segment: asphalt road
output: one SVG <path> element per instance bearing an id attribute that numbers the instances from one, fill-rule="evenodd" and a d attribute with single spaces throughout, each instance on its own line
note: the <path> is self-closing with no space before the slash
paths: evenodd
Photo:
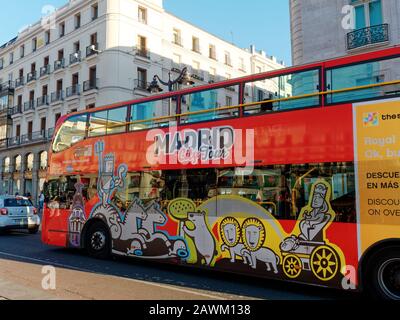
<path id="1" fill-rule="evenodd" d="M 93 259 L 87 256 L 82 251 L 49 247 L 41 243 L 39 234 L 33 235 L 23 232 L 15 232 L 0 235 L 0 298 L 2 281 L 7 281 L 7 287 L 15 278 L 19 286 L 24 285 L 24 279 L 29 279 L 32 292 L 39 292 L 37 297 L 33 293 L 26 298 L 53 298 L 86 299 L 121 298 L 122 295 L 128 299 L 207 299 L 246 299 L 287 300 L 340 300 L 361 299 L 359 294 L 297 284 L 253 278 L 190 268 L 171 266 L 133 259 L 125 259 L 117 258 L 107 261 Z M 62 271 L 60 278 L 64 282 L 65 291 L 71 295 L 40 295 L 40 280 L 42 276 L 39 270 L 43 265 L 52 265 Z M 133 295 L 132 292 L 143 292 L 143 295 Z M 74 291 L 67 286 L 74 285 Z M 104 295 L 105 290 L 109 295 Z M 116 295 L 112 295 L 114 289 Z M 93 290 L 89 290 L 92 285 Z"/>

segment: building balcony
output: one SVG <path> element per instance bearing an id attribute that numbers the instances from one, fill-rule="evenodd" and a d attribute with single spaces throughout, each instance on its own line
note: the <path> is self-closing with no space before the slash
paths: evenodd
<path id="1" fill-rule="evenodd" d="M 24 86 L 24 77 L 21 77 L 15 80 L 15 88 L 18 88 Z"/>
<path id="2" fill-rule="evenodd" d="M 7 142 L 7 143 L 9 147 L 16 146 L 20 145 L 21 143 L 21 138 L 20 136 L 16 136 L 16 137 L 9 138 Z"/>
<path id="3" fill-rule="evenodd" d="M 138 58 L 139 57 L 147 59 L 150 59 L 150 51 L 144 48 L 136 48 L 135 50 L 135 54 Z"/>
<path id="4" fill-rule="evenodd" d="M 98 43 L 94 43 L 96 44 L 92 44 L 86 48 L 86 57 L 88 57 L 98 54 Z"/>
<path id="5" fill-rule="evenodd" d="M 78 84 L 72 86 L 67 88 L 66 91 L 66 96 L 67 98 L 75 96 L 78 96 L 80 93 L 80 85 Z"/>
<path id="6" fill-rule="evenodd" d="M 389 41 L 389 24 L 383 24 L 381 25 L 377 25 L 361 29 L 356 30 L 347 34 L 347 50 L 351 50 L 371 45 L 377 44 L 384 43 Z"/>
<path id="7" fill-rule="evenodd" d="M 33 100 L 29 101 L 24 103 L 24 111 L 27 112 L 25 111 L 30 111 L 35 110 L 35 101 Z"/>
<path id="8" fill-rule="evenodd" d="M 88 80 L 83 83 L 83 91 L 86 92 L 92 90 L 97 90 L 98 88 L 98 83 L 99 79 L 90 79 L 92 80 Z"/>
<path id="9" fill-rule="evenodd" d="M 22 114 L 22 112 L 23 106 L 21 105 L 17 105 L 17 106 L 12 107 L 14 108 L 10 108 L 10 115 L 13 115 Z"/>
<path id="10" fill-rule="evenodd" d="M 204 81 L 204 72 L 196 69 L 192 69 L 191 77 L 194 79 L 201 81 Z"/>
<path id="11" fill-rule="evenodd" d="M 134 86 L 136 90 L 137 89 L 140 90 L 147 91 L 149 84 L 145 81 L 140 79 L 136 79 L 135 82 Z"/>
<path id="12" fill-rule="evenodd" d="M 178 46 L 183 47 L 182 40 L 180 37 L 175 38 L 172 42 L 173 44 Z"/>
<path id="13" fill-rule="evenodd" d="M 40 142 L 44 142 L 45 143 L 51 141 L 52 138 L 54 133 L 54 128 L 50 128 L 50 129 L 33 132 L 20 136 L 18 136 L 6 139 L 2 141 L 0 141 L 0 148 L 2 148 L 2 146 L 6 145 L 5 148 L 18 146 L 36 143 Z"/>
<path id="14" fill-rule="evenodd" d="M 50 65 L 47 65 L 40 68 L 40 77 L 42 77 L 46 76 L 50 74 Z"/>
<path id="15" fill-rule="evenodd" d="M 58 60 L 54 62 L 54 71 L 57 71 L 63 69 L 65 66 L 65 59 L 60 59 L 62 60 Z"/>
<path id="16" fill-rule="evenodd" d="M 6 95 L 13 94 L 14 90 L 14 85 L 13 81 L 8 81 L 1 84 L 0 85 L 0 96 L 4 96 Z"/>
<path id="17" fill-rule="evenodd" d="M 6 149 L 8 147 L 7 140 L 8 139 L 1 139 L 0 142 L 0 149 Z"/>
<path id="18" fill-rule="evenodd" d="M 27 83 L 29 83 L 35 80 L 36 80 L 37 72 L 35 71 L 33 71 L 27 74 Z"/>
<path id="19" fill-rule="evenodd" d="M 81 53 L 79 50 L 78 52 L 71 54 L 70 55 L 70 65 L 81 62 Z"/>
<path id="20" fill-rule="evenodd" d="M 53 103 L 60 102 L 64 100 L 64 91 L 62 90 L 61 90 L 51 93 L 51 103 Z"/>
<path id="21" fill-rule="evenodd" d="M 49 103 L 48 95 L 43 96 L 38 98 L 37 99 L 36 103 L 37 107 L 47 106 Z"/>

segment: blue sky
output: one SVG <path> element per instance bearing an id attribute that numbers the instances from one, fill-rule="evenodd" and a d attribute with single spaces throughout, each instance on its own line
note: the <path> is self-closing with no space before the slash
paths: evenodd
<path id="1" fill-rule="evenodd" d="M 237 0 L 164 0 L 164 6 L 166 10 L 191 23 L 241 47 L 248 47 L 254 43 L 257 49 L 263 49 L 270 55 L 274 55 L 280 60 L 284 60 L 287 64 L 291 64 L 290 41 L 290 22 L 288 0 L 249 0 L 245 1 Z M 2 9 L 0 13 L 1 28 L 0 35 L 0 45 L 15 37 L 18 31 L 23 27 L 39 20 L 42 15 L 42 8 L 47 5 L 59 7 L 65 4 L 68 0 L 0 0 L 2 4 Z"/>

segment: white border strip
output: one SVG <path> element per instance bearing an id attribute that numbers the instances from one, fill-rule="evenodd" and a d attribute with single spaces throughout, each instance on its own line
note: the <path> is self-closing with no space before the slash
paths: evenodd
<path id="1" fill-rule="evenodd" d="M 201 296 L 209 299 L 220 300 L 229 300 L 227 298 L 220 296 L 203 293 L 193 290 L 184 289 L 172 286 L 134 279 L 121 277 L 113 275 L 108 275 L 103 273 L 99 273 L 88 269 L 79 268 L 72 266 L 50 261 L 33 258 L 24 256 L 16 255 L 0 251 L 0 255 L 31 261 L 41 263 L 45 265 L 51 265 L 67 269 L 72 269 L 76 271 L 85 272 L 108 277 L 121 279 L 141 284 L 152 286 L 169 290 L 181 292 L 189 294 Z M 233 295 L 235 299 L 238 298 L 245 298 L 247 297 Z"/>
<path id="2" fill-rule="evenodd" d="M 356 179 L 356 195 L 357 227 L 357 231 L 358 253 L 358 261 L 360 261 L 362 255 L 361 244 L 361 223 L 360 200 L 360 196 L 359 189 L 360 191 L 359 180 L 359 172 L 358 149 L 357 123 L 356 114 L 356 108 L 362 106 L 376 105 L 381 104 L 393 102 L 400 102 L 400 98 L 389 98 L 391 99 L 386 99 L 369 101 L 357 103 L 352 104 L 353 122 L 353 130 L 354 152 L 354 161 L 355 173 L 357 174 Z"/>

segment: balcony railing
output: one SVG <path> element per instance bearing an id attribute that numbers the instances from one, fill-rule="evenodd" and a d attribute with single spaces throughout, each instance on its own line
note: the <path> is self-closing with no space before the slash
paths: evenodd
<path id="1" fill-rule="evenodd" d="M 51 93 L 51 103 L 62 101 L 64 100 L 64 91 L 62 90 L 61 90 Z"/>
<path id="2" fill-rule="evenodd" d="M 4 149 L 7 148 L 7 139 L 4 139 L 0 140 L 0 149 Z"/>
<path id="3" fill-rule="evenodd" d="M 200 70 L 196 69 L 193 69 L 192 67 L 191 77 L 200 81 L 204 81 L 204 72 Z"/>
<path id="4" fill-rule="evenodd" d="M 29 101 L 24 103 L 24 111 L 28 111 L 36 109 L 35 108 L 35 101 L 33 100 Z"/>
<path id="5" fill-rule="evenodd" d="M 145 81 L 140 79 L 136 79 L 135 82 L 135 89 L 145 90 L 146 91 L 148 87 L 148 83 Z"/>
<path id="6" fill-rule="evenodd" d="M 76 96 L 80 94 L 80 86 L 81 85 L 77 84 L 72 86 L 66 89 L 66 95 L 67 99 L 69 97 Z"/>
<path id="7" fill-rule="evenodd" d="M 13 81 L 8 81 L 6 82 L 5 82 L 1 84 L 0 85 L 0 93 L 2 93 L 8 91 L 13 91 L 14 89 L 14 85 Z"/>
<path id="8" fill-rule="evenodd" d="M 78 52 L 71 54 L 70 55 L 70 64 L 72 64 L 79 63 L 81 60 L 81 53 L 79 50 Z"/>
<path id="9" fill-rule="evenodd" d="M 16 105 L 18 106 L 14 106 L 13 108 L 9 108 L 11 109 L 10 111 L 10 115 L 22 114 L 22 105 Z"/>
<path id="10" fill-rule="evenodd" d="M 65 67 L 65 59 L 60 59 L 62 60 L 58 60 L 54 62 L 54 71 L 56 71 Z"/>
<path id="11" fill-rule="evenodd" d="M 48 95 L 47 95 L 37 98 L 37 103 L 36 101 L 37 107 L 39 107 L 44 106 L 49 104 L 48 101 Z"/>
<path id="12" fill-rule="evenodd" d="M 48 65 L 50 64 L 46 65 L 40 68 L 40 77 L 42 77 L 46 75 L 49 75 L 50 73 L 50 65 Z"/>
<path id="13" fill-rule="evenodd" d="M 20 136 L 18 136 L 6 139 L 6 141 L 2 141 L 0 147 L 1 149 L 3 144 L 5 144 L 9 147 L 16 146 L 33 143 L 40 142 L 47 142 L 51 140 L 53 136 L 54 132 L 54 128 L 50 128 L 50 129 L 33 132 Z"/>
<path id="14" fill-rule="evenodd" d="M 85 92 L 91 90 L 98 89 L 98 80 L 100 79 L 90 79 L 92 80 L 88 80 L 83 83 L 83 91 Z"/>
<path id="15" fill-rule="evenodd" d="M 21 77 L 15 80 L 15 86 L 16 88 L 21 87 L 24 85 L 24 77 Z"/>
<path id="16" fill-rule="evenodd" d="M 35 80 L 36 80 L 36 75 L 37 75 L 36 71 L 33 71 L 27 74 L 27 83 L 31 82 Z"/>
<path id="17" fill-rule="evenodd" d="M 94 43 L 96 44 L 92 44 L 86 48 L 86 57 L 88 57 L 94 55 L 98 53 L 98 43 Z"/>
<path id="18" fill-rule="evenodd" d="M 350 50 L 358 48 L 369 45 L 381 43 L 389 41 L 389 24 L 383 24 L 381 25 L 377 25 L 357 30 L 354 31 L 347 34 L 347 49 Z"/>
<path id="19" fill-rule="evenodd" d="M 16 137 L 9 138 L 7 142 L 8 146 L 13 146 L 20 145 L 21 141 L 21 137 L 20 136 L 16 136 Z"/>
<path id="20" fill-rule="evenodd" d="M 136 48 L 135 53 L 136 56 L 143 57 L 143 58 L 150 59 L 150 51 L 144 48 Z"/>

